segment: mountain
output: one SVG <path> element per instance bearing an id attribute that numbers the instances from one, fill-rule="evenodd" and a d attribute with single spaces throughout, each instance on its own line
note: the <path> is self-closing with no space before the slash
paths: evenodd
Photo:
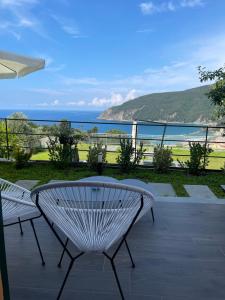
<path id="1" fill-rule="evenodd" d="M 164 122 L 168 122 L 197 123 L 210 122 L 212 118 L 213 107 L 210 102 L 207 96 L 210 86 L 208 85 L 177 92 L 154 93 L 143 96 L 137 98 L 126 102 L 118 106 L 111 107 L 102 113 L 99 118 L 101 119 L 114 120 L 146 120 Z"/>

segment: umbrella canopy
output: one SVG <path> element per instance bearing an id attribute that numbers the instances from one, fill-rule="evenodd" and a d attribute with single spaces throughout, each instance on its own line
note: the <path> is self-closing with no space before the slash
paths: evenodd
<path id="1" fill-rule="evenodd" d="M 45 61 L 42 59 L 36 59 L 28 57 L 22 56 L 8 52 L 0 51 L 0 79 L 8 79 L 17 77 L 21 77 L 38 70 L 42 69 L 45 65 Z"/>

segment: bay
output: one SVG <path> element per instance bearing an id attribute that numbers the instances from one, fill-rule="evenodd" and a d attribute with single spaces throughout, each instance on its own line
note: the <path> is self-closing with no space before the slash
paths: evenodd
<path id="1" fill-rule="evenodd" d="M 40 125 L 49 125 L 61 120 L 64 119 L 74 122 L 76 122 L 71 125 L 82 130 L 88 130 L 96 126 L 98 127 L 98 133 L 104 133 L 109 130 L 116 129 L 121 130 L 131 135 L 132 126 L 127 124 L 128 122 L 119 122 L 102 120 L 98 119 L 98 118 L 102 111 L 71 111 L 43 110 L 23 110 L 22 112 L 30 119 L 35 120 L 39 120 L 34 122 Z M 205 134 L 205 129 L 200 127 L 193 127 L 177 126 L 176 124 L 172 127 L 168 126 L 166 130 L 166 139 L 182 140 L 185 139 L 200 139 L 204 138 Z M 139 138 L 150 138 L 161 139 L 163 134 L 164 126 L 155 125 L 151 122 L 151 126 L 147 125 L 138 125 L 138 134 Z M 5 118 L 10 116 L 16 110 L 0 110 L 0 118 Z M 92 122 L 90 123 L 82 123 L 84 122 Z"/>

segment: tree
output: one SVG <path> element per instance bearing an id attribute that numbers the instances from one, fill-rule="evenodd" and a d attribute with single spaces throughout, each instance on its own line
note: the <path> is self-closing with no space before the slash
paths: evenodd
<path id="1" fill-rule="evenodd" d="M 97 126 L 94 126 L 94 127 L 88 130 L 87 131 L 88 134 L 93 134 L 98 133 L 99 130 Z"/>
<path id="2" fill-rule="evenodd" d="M 146 149 L 143 148 L 143 143 L 140 143 L 140 147 L 137 149 L 135 154 L 135 149 L 132 144 L 132 142 L 130 139 L 122 138 L 124 139 L 120 139 L 120 147 L 119 154 L 116 160 L 122 172 L 127 173 L 131 170 L 136 168 L 139 164 L 143 157 L 146 150 Z"/>
<path id="3" fill-rule="evenodd" d="M 210 90 L 208 94 L 208 97 L 215 106 L 216 108 L 216 115 L 218 119 L 222 119 L 225 115 L 225 66 L 213 71 L 209 71 L 204 67 L 199 66 L 198 68 L 200 79 L 201 82 L 214 81 L 215 81 Z"/>
<path id="4" fill-rule="evenodd" d="M 37 126 L 33 123 L 29 121 L 27 116 L 21 112 L 15 112 L 9 116 L 7 121 L 8 129 L 11 135 L 13 134 L 15 138 L 13 142 L 15 142 L 13 143 L 22 146 L 20 147 L 24 147 L 33 148 L 37 143 L 38 140 L 39 142 L 39 137 L 34 135 L 36 131 Z"/>
<path id="5" fill-rule="evenodd" d="M 121 135 L 126 134 L 126 132 L 122 130 L 118 129 L 111 129 L 105 132 L 109 134 Z"/>
<path id="6" fill-rule="evenodd" d="M 78 129 L 71 127 L 71 123 L 65 119 L 61 120 L 59 124 L 47 127 L 45 127 L 45 132 L 47 132 L 49 141 L 48 142 L 49 157 L 52 162 L 57 166 L 61 168 L 65 168 L 72 162 L 79 162 L 78 143 L 85 139 L 85 133 Z"/>

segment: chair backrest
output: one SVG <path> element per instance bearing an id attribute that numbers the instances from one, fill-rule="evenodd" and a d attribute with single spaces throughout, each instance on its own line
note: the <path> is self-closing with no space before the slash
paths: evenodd
<path id="1" fill-rule="evenodd" d="M 150 185 L 141 180 L 137 179 L 124 179 L 119 181 L 123 184 L 130 185 L 142 188 L 152 193 L 152 189 Z"/>
<path id="2" fill-rule="evenodd" d="M 8 181 L 1 178 L 0 179 L 0 186 L 1 196 L 2 206 L 3 216 L 3 220 L 6 221 L 12 218 L 19 217 L 29 213 L 35 206 L 31 199 L 30 195 L 30 191 L 26 189 Z"/>
<path id="3" fill-rule="evenodd" d="M 139 212 L 145 211 L 151 207 L 152 199 L 152 194 L 142 189 L 117 183 L 78 181 L 61 183 L 49 184 L 36 188 L 31 194 L 32 199 L 47 218 L 54 222 L 79 249 L 86 252 L 91 251 L 103 251 L 108 249 L 111 245 L 125 234 Z"/>
<path id="4" fill-rule="evenodd" d="M 106 182 L 118 182 L 120 181 L 115 178 L 107 176 L 91 176 L 89 177 L 83 178 L 78 181 L 80 181 L 84 182 L 89 181 Z"/>

